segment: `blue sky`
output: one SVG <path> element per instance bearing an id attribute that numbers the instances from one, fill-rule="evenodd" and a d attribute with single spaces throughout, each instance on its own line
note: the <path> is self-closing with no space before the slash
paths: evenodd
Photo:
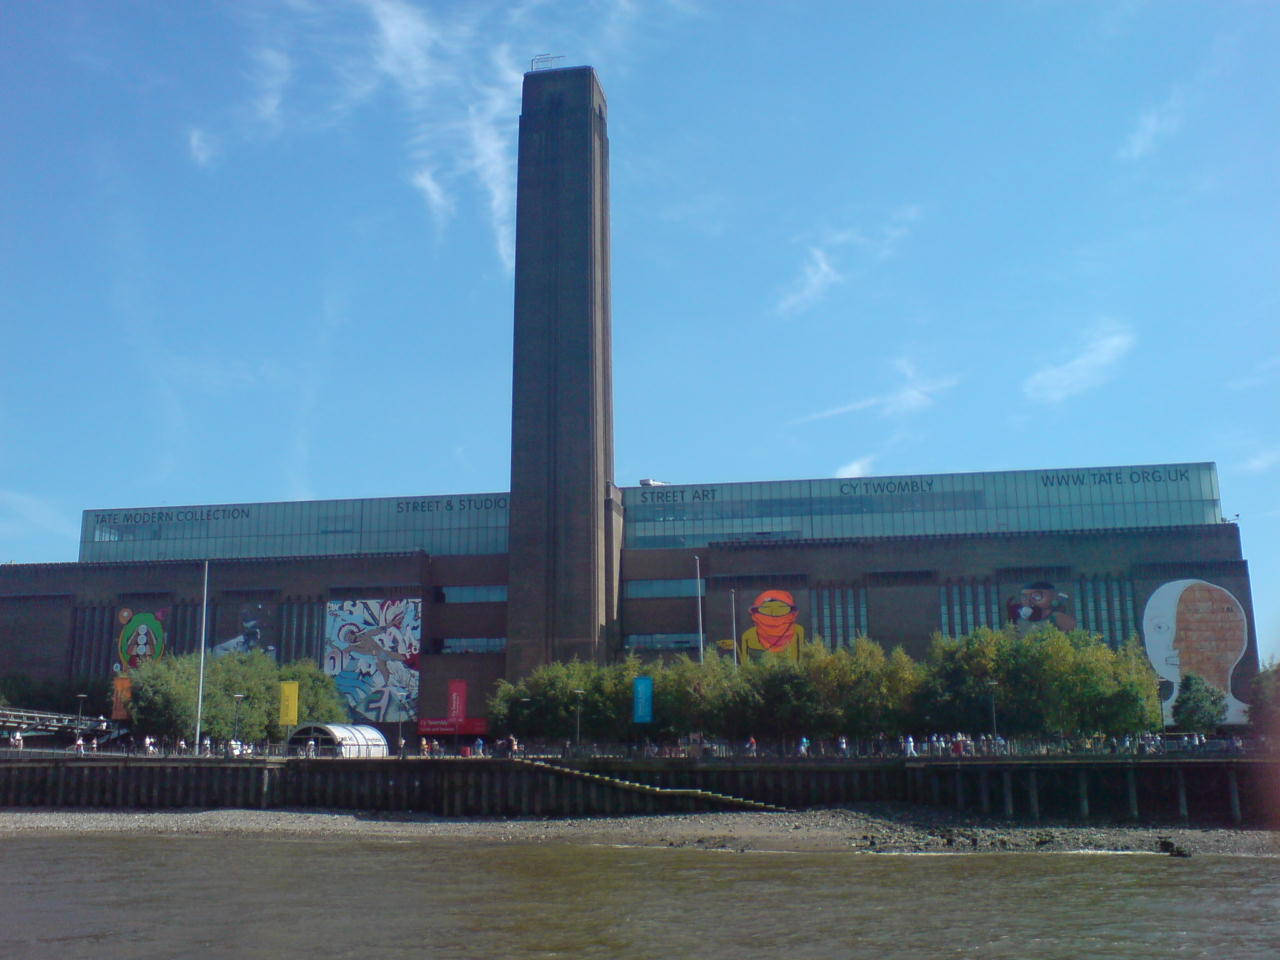
<path id="1" fill-rule="evenodd" d="M 539 53 L 596 66 L 610 105 L 617 481 L 701 482 L 1215 460 L 1227 518 L 1239 514 L 1264 659 L 1280 654 L 1280 329 L 1277 325 L 1280 203 L 1280 6 L 1271 3 L 1043 2 L 1008 3 L 448 2 L 287 2 L 247 4 L 56 2 L 6 5 L 0 20 L 0 316 L 6 348 L 0 387 L 0 561 L 74 561 L 83 508 L 497 491 L 508 489 L 515 136 L 522 74 Z"/>

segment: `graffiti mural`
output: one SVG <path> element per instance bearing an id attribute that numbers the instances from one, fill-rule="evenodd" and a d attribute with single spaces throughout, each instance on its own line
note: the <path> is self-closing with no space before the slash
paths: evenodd
<path id="1" fill-rule="evenodd" d="M 1054 584 L 1046 581 L 1036 581 L 1023 586 L 1019 594 L 1006 600 L 1007 619 L 1022 633 L 1051 625 L 1063 631 L 1070 631 L 1076 629 L 1077 621 L 1068 595 L 1058 591 Z"/>
<path id="2" fill-rule="evenodd" d="M 806 635 L 804 627 L 798 622 L 799 607 L 792 592 L 779 589 L 766 589 L 755 596 L 746 611 L 750 624 L 737 639 L 739 656 L 742 660 L 781 656 L 797 660 Z M 733 641 L 721 641 L 719 646 L 732 651 Z"/>
<path id="3" fill-rule="evenodd" d="M 328 602 L 323 663 L 325 672 L 334 678 L 353 719 L 380 722 L 394 722 L 417 719 L 418 676 L 416 668 L 421 636 L 421 600 L 366 599 Z"/>
<path id="4" fill-rule="evenodd" d="M 278 656 L 277 608 L 274 603 L 251 602 L 219 607 L 215 640 L 210 650 L 212 656 L 217 657 L 230 653 L 238 653 L 261 650 L 274 658 Z"/>
<path id="5" fill-rule="evenodd" d="M 1148 600 L 1143 612 L 1143 638 L 1149 660 L 1158 675 L 1173 684 L 1173 693 L 1162 705 L 1166 724 L 1171 723 L 1171 709 L 1183 676 L 1194 673 L 1227 696 L 1227 723 L 1245 723 L 1245 705 L 1231 694 L 1230 683 L 1232 673 L 1248 647 L 1248 621 L 1242 606 L 1233 594 L 1225 589 L 1201 580 L 1185 579 L 1165 583 L 1156 589 Z"/>
<path id="6" fill-rule="evenodd" d="M 120 625 L 120 631 L 117 637 L 117 661 L 113 668 L 117 673 L 137 667 L 148 660 L 163 655 L 166 643 L 165 623 L 169 612 L 166 607 L 150 611 L 137 611 L 128 607 L 121 607 L 117 614 L 117 621 Z"/>

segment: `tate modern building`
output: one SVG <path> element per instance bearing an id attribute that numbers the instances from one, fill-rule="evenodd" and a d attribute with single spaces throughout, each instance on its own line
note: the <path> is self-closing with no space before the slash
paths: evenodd
<path id="1" fill-rule="evenodd" d="M 423 729 L 481 729 L 485 699 L 499 678 L 517 678 L 550 661 L 737 649 L 742 657 L 794 656 L 802 639 L 839 647 L 862 635 L 921 657 L 934 634 L 958 635 L 1011 622 L 1028 631 L 1047 623 L 1094 632 L 1113 645 L 1138 636 L 1162 680 L 1166 717 L 1181 676 L 1195 672 L 1228 694 L 1229 721 L 1244 722 L 1243 696 L 1259 665 L 1248 573 L 1237 526 L 1222 517 L 1217 471 L 1213 463 L 1130 464 L 1002 472 L 617 487 L 613 460 L 607 108 L 594 70 L 583 67 L 533 71 L 524 77 L 518 164 L 511 476 L 507 491 L 349 500 L 95 509 L 84 512 L 78 562 L 0 566 L 0 673 L 64 679 L 121 675 L 145 658 L 192 652 L 199 646 L 206 560 L 209 568 L 207 639 L 214 653 L 261 648 L 282 661 L 311 657 L 336 678 L 354 721 L 389 724 L 416 719 Z"/>

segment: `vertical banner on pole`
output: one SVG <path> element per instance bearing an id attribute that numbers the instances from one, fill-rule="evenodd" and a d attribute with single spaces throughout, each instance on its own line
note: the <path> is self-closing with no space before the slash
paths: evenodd
<path id="1" fill-rule="evenodd" d="M 633 722 L 637 724 L 647 724 L 653 722 L 653 678 L 648 676 L 639 676 L 634 678 L 633 685 Z"/>
<path id="2" fill-rule="evenodd" d="M 460 679 L 452 679 L 448 681 L 447 696 L 447 711 L 446 718 L 452 722 L 460 722 L 466 718 L 467 702 L 467 681 Z"/>
<path id="3" fill-rule="evenodd" d="M 129 704 L 132 695 L 131 678 L 124 676 L 115 676 L 113 680 L 111 720 L 127 720 L 131 719 Z"/>
<path id="4" fill-rule="evenodd" d="M 280 709 L 279 722 L 281 726 L 293 726 L 298 724 L 299 708 L 299 681 L 281 681 L 280 686 Z"/>

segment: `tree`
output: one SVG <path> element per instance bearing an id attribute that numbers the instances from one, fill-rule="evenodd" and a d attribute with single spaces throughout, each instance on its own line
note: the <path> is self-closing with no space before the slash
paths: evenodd
<path id="1" fill-rule="evenodd" d="M 299 661 L 280 667 L 262 650 L 243 653 L 231 653 L 206 663 L 201 720 L 201 733 L 219 741 L 233 738 L 238 731 L 241 741 L 281 740 L 284 732 L 279 723 L 280 680 L 299 681 L 299 722 L 344 722 L 348 715 L 332 677 L 325 676 L 312 661 Z M 134 729 L 139 733 L 176 738 L 194 737 L 196 707 L 199 685 L 199 654 L 175 657 L 167 656 L 149 660 L 130 671 L 132 686 L 131 711 Z M 243 694 L 237 707 L 236 694 Z"/>
<path id="2" fill-rule="evenodd" d="M 313 723 L 346 723 L 349 718 L 347 708 L 337 688 L 334 678 L 324 673 L 314 661 L 303 659 L 280 666 L 279 677 L 280 682 L 295 681 L 299 683 L 299 705 L 298 720 L 300 724 Z"/>
<path id="3" fill-rule="evenodd" d="M 1172 707 L 1172 716 L 1176 726 L 1188 732 L 1205 734 L 1213 732 L 1226 718 L 1227 710 L 1225 694 L 1210 685 L 1202 678 L 1194 674 L 1185 674 L 1182 678 L 1178 695 Z"/>
<path id="4" fill-rule="evenodd" d="M 1248 720 L 1255 734 L 1260 736 L 1275 737 L 1280 736 L 1280 662 L 1271 662 L 1250 681 L 1250 703 L 1248 709 Z"/>

